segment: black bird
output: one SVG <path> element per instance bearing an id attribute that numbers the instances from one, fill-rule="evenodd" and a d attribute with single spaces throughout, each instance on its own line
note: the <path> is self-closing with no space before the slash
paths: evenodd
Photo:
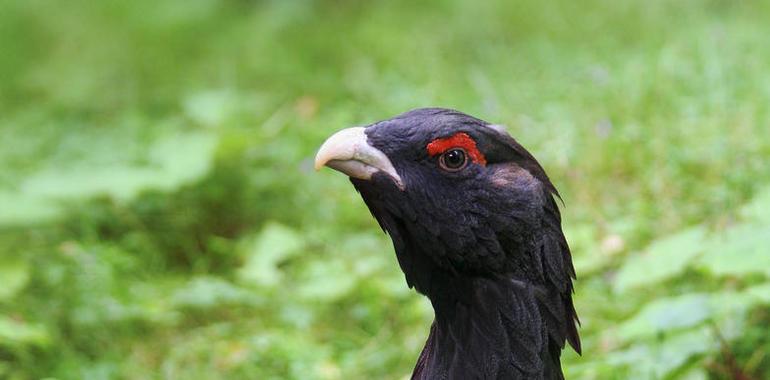
<path id="1" fill-rule="evenodd" d="M 424 107 L 368 126 L 344 129 L 331 136 L 320 148 L 315 161 L 317 170 L 325 165 L 348 175 L 376 220 L 392 239 L 398 261 L 408 285 L 429 298 L 434 309 L 435 319 L 412 375 L 412 379 L 564 379 L 559 358 L 566 341 L 580 354 L 577 316 L 572 300 L 574 272 L 569 248 L 561 227 L 561 217 L 555 198 L 559 194 L 541 166 L 530 153 L 500 127 L 454 110 Z"/>

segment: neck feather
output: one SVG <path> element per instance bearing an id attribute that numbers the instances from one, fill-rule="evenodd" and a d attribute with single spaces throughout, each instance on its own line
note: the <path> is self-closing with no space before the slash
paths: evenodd
<path id="1" fill-rule="evenodd" d="M 453 289 L 454 296 L 431 297 L 436 317 L 424 349 L 420 356 L 413 375 L 413 379 L 443 378 L 452 379 L 562 379 L 558 356 L 552 358 L 544 323 L 540 315 L 535 288 L 525 283 L 507 279 L 478 278 L 455 278 Z"/>

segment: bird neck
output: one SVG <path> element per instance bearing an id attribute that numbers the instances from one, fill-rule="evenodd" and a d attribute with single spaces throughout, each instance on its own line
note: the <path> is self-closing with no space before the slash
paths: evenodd
<path id="1" fill-rule="evenodd" d="M 421 379 L 430 374 L 430 378 L 528 378 L 561 379 L 561 372 L 557 356 L 555 360 L 550 356 L 542 319 L 539 312 L 534 289 L 528 284 L 513 280 L 480 278 L 457 278 L 448 294 L 430 296 L 436 316 L 428 339 L 413 374 L 413 379 Z"/>

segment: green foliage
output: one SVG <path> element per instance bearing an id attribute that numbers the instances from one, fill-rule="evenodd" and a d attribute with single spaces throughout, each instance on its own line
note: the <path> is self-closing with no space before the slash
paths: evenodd
<path id="1" fill-rule="evenodd" d="M 283 261 L 293 255 L 299 254 L 304 244 L 302 235 L 286 227 L 274 223 L 266 225 L 256 240 L 248 250 L 243 265 L 237 272 L 238 276 L 241 281 L 263 286 L 274 286 L 280 283 L 282 274 L 278 266 Z"/>
<path id="2" fill-rule="evenodd" d="M 3 280 L 3 287 L 0 287 L 0 302 L 10 299 L 26 286 L 29 280 L 30 269 L 25 261 L 18 259 L 8 259 L 1 263 L 0 268 L 0 276 Z"/>
<path id="3" fill-rule="evenodd" d="M 701 260 L 701 265 L 716 275 L 734 275 L 739 276 L 754 273 L 763 273 L 770 276 L 770 256 L 767 245 L 770 234 L 770 224 L 765 226 L 757 225 L 743 225 L 731 228 L 722 236 L 711 241 L 708 249 Z"/>
<path id="4" fill-rule="evenodd" d="M 564 367 L 569 379 L 729 379 L 738 369 L 759 379 L 770 376 L 770 253 L 766 245 L 770 231 L 770 138 L 768 134 L 770 51 L 766 42 L 770 9 L 764 2 L 684 1 L 628 2 L 459 1 L 362 3 L 318 1 L 74 1 L 66 2 L 0 1 L 0 305 L 0 379 L 171 379 L 259 378 L 288 379 L 398 378 L 409 375 L 433 318 L 430 304 L 407 288 L 387 240 L 347 180 L 329 171 L 312 172 L 312 156 L 323 139 L 339 128 L 375 121 L 418 106 L 451 106 L 502 124 L 543 163 L 565 199 L 564 224 L 577 267 L 576 304 L 582 321 L 583 357 L 565 350 Z"/>
<path id="5" fill-rule="evenodd" d="M 705 241 L 705 230 L 701 227 L 695 227 L 657 241 L 652 244 L 641 254 L 630 256 L 617 274 L 615 281 L 615 288 L 619 291 L 624 291 L 630 288 L 654 284 L 660 281 L 668 279 L 681 273 L 697 254 L 709 245 Z"/>
<path id="6" fill-rule="evenodd" d="M 755 198 L 749 203 L 741 208 L 741 213 L 744 218 L 760 223 L 770 224 L 770 215 L 767 211 L 770 207 L 770 186 L 761 190 Z"/>

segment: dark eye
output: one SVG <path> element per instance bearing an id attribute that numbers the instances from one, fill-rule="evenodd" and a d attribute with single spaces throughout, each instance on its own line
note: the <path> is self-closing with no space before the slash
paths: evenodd
<path id="1" fill-rule="evenodd" d="M 447 151 L 440 156 L 439 163 L 442 168 L 449 171 L 458 171 L 465 167 L 467 163 L 467 158 L 464 150 L 460 149 L 452 149 Z"/>

